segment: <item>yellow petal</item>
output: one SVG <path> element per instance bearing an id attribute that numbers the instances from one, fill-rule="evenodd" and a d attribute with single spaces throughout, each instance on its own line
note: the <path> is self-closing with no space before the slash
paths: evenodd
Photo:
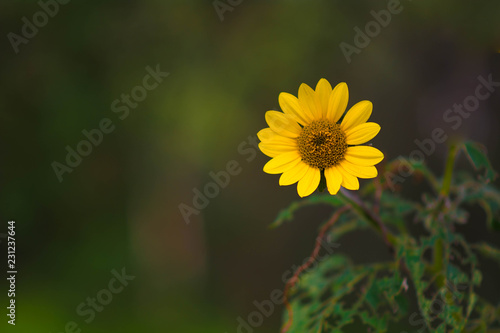
<path id="1" fill-rule="evenodd" d="M 260 148 L 261 152 L 270 157 L 274 157 L 278 155 L 280 155 L 275 152 L 275 151 L 265 148 L 267 147 L 262 147 L 260 143 L 259 146 L 259 150 Z"/>
<path id="2" fill-rule="evenodd" d="M 294 152 L 289 152 L 281 154 L 273 158 L 265 164 L 263 169 L 265 173 L 273 174 L 277 174 L 285 172 L 289 170 L 301 161 L 300 154 L 296 151 L 292 151 Z"/>
<path id="3" fill-rule="evenodd" d="M 297 165 L 282 174 L 279 180 L 279 184 L 282 186 L 290 185 L 295 183 L 304 177 L 304 176 L 310 167 L 306 164 L 300 161 Z"/>
<path id="4" fill-rule="evenodd" d="M 305 111 L 312 116 L 314 120 L 321 119 L 321 107 L 319 101 L 316 96 L 314 90 L 306 84 L 302 83 L 299 89 L 298 97 L 299 103 L 303 110 L 307 110 Z"/>
<path id="5" fill-rule="evenodd" d="M 337 122 L 341 117 L 345 111 L 348 103 L 348 98 L 349 96 L 347 84 L 345 82 L 341 82 L 334 88 L 331 95 L 329 99 L 328 106 L 327 119 Z"/>
<path id="6" fill-rule="evenodd" d="M 342 176 L 340 172 L 338 170 L 336 166 L 334 166 L 327 169 L 325 169 L 325 176 L 327 183 L 328 190 L 331 195 L 335 195 L 339 191 L 341 183 L 342 183 Z"/>
<path id="7" fill-rule="evenodd" d="M 268 141 L 278 136 L 278 134 L 270 129 L 271 128 L 264 128 L 257 133 L 259 140 L 263 142 Z"/>
<path id="8" fill-rule="evenodd" d="M 304 126 L 308 124 L 314 119 L 312 115 L 307 111 L 303 110 L 299 103 L 298 99 L 294 96 L 288 93 L 282 92 L 279 96 L 279 102 L 280 106 L 284 113 L 292 116 L 296 118 L 297 122 L 298 122 Z"/>
<path id="9" fill-rule="evenodd" d="M 373 106 L 370 101 L 361 101 L 354 105 L 346 114 L 340 126 L 345 131 L 346 131 L 356 126 L 366 122 L 369 118 L 372 112 Z"/>
<path id="10" fill-rule="evenodd" d="M 344 156 L 345 160 L 357 165 L 364 166 L 372 166 L 378 163 L 383 160 L 384 156 L 382 152 L 374 147 L 368 146 L 356 146 L 352 147 L 348 147 L 346 152 Z"/>
<path id="11" fill-rule="evenodd" d="M 358 179 L 343 168 L 341 164 L 337 165 L 337 167 L 342 176 L 342 181 L 341 185 L 345 188 L 351 190 L 358 190 L 359 188 L 359 183 Z"/>
<path id="12" fill-rule="evenodd" d="M 297 147 L 297 139 L 295 138 L 290 138 L 275 134 L 274 136 L 270 138 L 263 141 L 262 143 L 269 144 L 280 144 L 284 145 Z"/>
<path id="13" fill-rule="evenodd" d="M 377 123 L 370 122 L 364 123 L 357 126 L 346 131 L 345 130 L 346 138 L 346 143 L 349 145 L 356 145 L 365 143 L 374 138 L 379 132 L 381 128 Z"/>
<path id="14" fill-rule="evenodd" d="M 340 163 L 345 170 L 354 176 L 359 178 L 368 179 L 377 177 L 378 173 L 376 167 L 374 166 L 361 166 L 353 164 L 345 160 Z"/>
<path id="15" fill-rule="evenodd" d="M 265 115 L 266 122 L 272 130 L 278 134 L 286 137 L 293 138 L 298 137 L 301 132 L 301 128 L 298 124 L 293 117 L 278 111 L 267 111 Z"/>
<path id="16" fill-rule="evenodd" d="M 273 131 L 272 129 L 268 128 L 264 128 L 257 133 L 257 135 L 261 142 L 266 143 L 268 143 L 272 141 L 287 142 L 292 142 L 290 143 L 296 142 L 296 138 L 291 138 L 280 135 Z"/>
<path id="17" fill-rule="evenodd" d="M 288 138 L 280 137 L 283 139 L 277 138 L 271 140 L 259 143 L 259 147 L 262 152 L 270 157 L 274 157 L 287 152 L 293 151 L 297 151 L 298 149 L 296 140 Z M 278 135 L 275 136 L 278 137 Z"/>
<path id="18" fill-rule="evenodd" d="M 332 92 L 332 88 L 330 84 L 326 79 L 322 78 L 317 84 L 315 90 L 318 101 L 319 100 L 322 118 L 327 118 L 329 100 Z"/>
<path id="19" fill-rule="evenodd" d="M 309 168 L 303 177 L 299 180 L 297 188 L 298 193 L 300 197 L 304 197 L 309 195 L 313 193 L 317 188 L 320 182 L 321 174 L 319 169 L 311 167 Z"/>
<path id="20" fill-rule="evenodd" d="M 267 145 L 261 143 L 258 145 L 260 150 L 266 155 L 270 157 L 275 157 L 281 154 L 288 152 L 294 151 L 297 149 L 293 147 L 286 147 L 286 146 L 282 148 L 281 147 L 276 149 Z"/>

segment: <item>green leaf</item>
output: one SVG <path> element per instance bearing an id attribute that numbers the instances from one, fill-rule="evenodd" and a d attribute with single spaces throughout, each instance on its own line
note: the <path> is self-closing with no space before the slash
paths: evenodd
<path id="1" fill-rule="evenodd" d="M 464 150 L 467 156 L 474 167 L 478 170 L 484 167 L 485 171 L 485 178 L 488 183 L 496 178 L 497 174 L 492 167 L 490 162 L 487 156 L 486 150 L 484 146 L 478 143 L 469 141 L 463 143 Z"/>
<path id="2" fill-rule="evenodd" d="M 380 200 L 383 205 L 385 209 L 390 209 L 393 214 L 400 216 L 404 216 L 411 213 L 417 209 L 417 205 L 413 202 L 404 199 L 398 196 L 388 192 L 384 191 L 381 196 Z"/>
<path id="3" fill-rule="evenodd" d="M 479 286 L 481 284 L 482 278 L 482 273 L 478 270 L 474 270 L 472 281 L 473 284 L 477 286 Z"/>
<path id="4" fill-rule="evenodd" d="M 492 229 L 498 231 L 500 230 L 500 201 L 496 198 L 488 197 L 484 197 L 478 201 L 481 206 L 486 214 L 488 226 Z"/>
<path id="5" fill-rule="evenodd" d="M 500 193 L 497 189 L 490 185 L 486 185 L 473 181 L 469 181 L 461 184 L 461 189 L 464 202 L 471 203 L 476 203 L 480 205 L 485 212 L 488 225 L 492 230 L 500 230 Z"/>
<path id="6" fill-rule="evenodd" d="M 294 202 L 280 212 L 275 220 L 268 228 L 275 228 L 282 225 L 285 222 L 292 220 L 296 211 L 303 207 L 309 206 L 317 204 L 327 204 L 331 206 L 338 207 L 344 204 L 342 200 L 339 197 L 328 194 L 315 194 L 317 195 L 312 195 L 304 199 L 299 200 Z"/>
<path id="7" fill-rule="evenodd" d="M 316 332 L 342 332 L 342 327 L 355 322 L 364 324 L 366 328 L 376 332 L 388 332 L 389 321 L 401 318 L 407 308 L 406 303 L 395 297 L 400 294 L 403 281 L 393 263 L 376 264 L 359 266 L 354 266 L 345 257 L 337 255 L 327 259 L 312 270 L 302 275 L 292 295 L 291 304 L 293 311 L 293 322 L 289 332 L 293 333 Z M 384 278 L 376 279 L 377 275 L 382 273 L 386 274 Z M 286 313 L 284 320 L 288 320 Z"/>
<path id="8" fill-rule="evenodd" d="M 461 146 L 475 168 L 485 171 L 481 181 L 467 173 L 455 173 L 445 196 L 440 195 L 440 182 L 424 164 L 410 163 L 416 179 L 424 177 L 432 187 L 432 191 L 419 196 L 420 202 L 415 202 L 403 199 L 399 193 L 381 190 L 388 185 L 381 178 L 379 183 L 368 183 L 364 192 L 365 207 L 373 211 L 386 225 L 395 248 L 394 262 L 374 263 L 355 265 L 343 256 L 337 255 L 324 259 L 315 267 L 301 275 L 298 282 L 288 295 L 294 318 L 288 333 L 326 332 L 340 333 L 350 331 L 391 332 L 403 323 L 408 323 L 409 304 L 417 303 L 420 322 L 418 330 L 423 331 L 450 333 L 494 332 L 493 327 L 500 327 L 500 307 L 491 304 L 475 292 L 481 284 L 484 274 L 479 270 L 478 253 L 500 263 L 500 250 L 485 243 L 471 246 L 462 235 L 455 232 L 454 224 L 466 223 L 469 218 L 470 204 L 479 205 L 484 209 L 489 226 L 493 228 L 500 227 L 500 192 L 490 182 L 496 175 L 481 145 L 467 141 Z M 359 212 L 354 200 L 348 203 L 354 208 L 341 215 L 329 232 L 329 238 L 336 241 L 345 234 L 373 226 Z M 295 202 L 281 212 L 272 226 L 276 227 L 292 219 L 297 210 L 303 207 L 321 204 L 329 205 L 336 210 L 347 203 L 339 197 L 322 193 Z M 410 219 L 423 225 L 424 236 L 416 237 L 410 234 Z M 389 170 L 395 170 L 405 163 L 403 158 L 390 165 Z M 286 311 L 283 320 L 288 321 L 288 315 Z"/>
<path id="9" fill-rule="evenodd" d="M 483 256 L 493 260 L 500 264 L 500 250 L 496 248 L 495 248 L 488 244 L 483 242 L 484 243 L 474 244 L 473 247 L 474 249 L 479 252 Z"/>
<path id="10" fill-rule="evenodd" d="M 404 236 L 400 237 L 398 253 L 398 257 L 405 262 L 415 289 L 420 312 L 428 328 L 433 332 L 451 332 L 460 333 L 466 327 L 467 321 L 476 301 L 473 291 L 473 286 L 478 286 L 481 280 L 480 272 L 474 268 L 477 260 L 463 237 L 438 228 L 431 236 L 421 238 L 419 243 L 410 237 Z M 434 261 L 426 260 L 426 255 L 429 251 L 432 255 Z M 472 264 L 472 269 L 468 270 L 466 264 Z"/>

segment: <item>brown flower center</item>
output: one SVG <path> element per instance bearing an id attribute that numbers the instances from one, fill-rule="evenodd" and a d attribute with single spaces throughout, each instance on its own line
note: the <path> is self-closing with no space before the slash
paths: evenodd
<path id="1" fill-rule="evenodd" d="M 343 158 L 348 146 L 346 142 L 346 136 L 338 124 L 329 121 L 324 119 L 316 120 L 303 128 L 301 133 L 297 139 L 300 156 L 305 163 L 312 167 L 322 170 L 330 167 L 340 162 Z"/>

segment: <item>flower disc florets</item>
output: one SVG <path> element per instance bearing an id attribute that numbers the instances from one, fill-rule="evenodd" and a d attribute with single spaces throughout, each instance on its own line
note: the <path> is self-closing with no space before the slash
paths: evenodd
<path id="1" fill-rule="evenodd" d="M 338 124 L 325 119 L 320 119 L 313 122 L 303 128 L 301 133 L 297 139 L 299 153 L 303 161 L 310 166 L 322 170 L 335 165 L 340 162 L 343 158 L 348 146 L 346 142 L 346 136 Z"/>

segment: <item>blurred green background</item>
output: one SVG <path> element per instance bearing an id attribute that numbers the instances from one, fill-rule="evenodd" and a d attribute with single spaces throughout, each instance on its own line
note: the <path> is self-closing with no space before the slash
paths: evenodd
<path id="1" fill-rule="evenodd" d="M 2 163 L 0 232 L 6 233 L 8 220 L 16 220 L 17 283 L 16 290 L 16 327 L 10 327 L 2 311 L 2 332 L 94 332 L 238 332 L 238 317 L 245 318 L 256 309 L 254 303 L 269 299 L 272 290 L 283 288 L 282 274 L 309 256 L 319 224 L 332 212 L 328 207 L 306 208 L 289 224 L 277 230 L 266 229 L 280 210 L 298 198 L 295 186 L 279 188 L 278 177 L 261 172 L 267 158 L 247 142 L 265 125 L 264 112 L 278 107 L 279 92 L 296 93 L 301 82 L 314 86 L 322 76 L 334 84 L 344 81 L 350 86 L 350 105 L 365 98 L 375 103 L 372 119 L 383 127 L 373 143 L 385 153 L 386 161 L 416 150 L 415 140 L 430 138 L 433 128 L 442 127 L 450 137 L 464 137 L 482 142 L 488 149 L 495 168 L 499 169 L 500 93 L 496 91 L 455 130 L 442 119 L 445 111 L 474 93 L 480 75 L 500 81 L 500 31 L 498 20 L 500 1 L 401 1 L 399 14 L 392 15 L 390 23 L 347 61 L 339 45 L 343 42 L 355 46 L 355 26 L 363 30 L 375 12 L 387 9 L 389 1 L 218 1 L 219 14 L 212 1 L 73 1 L 59 5 L 58 12 L 14 50 L 11 32 L 22 37 L 23 17 L 31 21 L 42 6 L 35 1 L 7 1 L 0 3 L 1 50 L 0 133 Z M 242 171 L 187 223 L 178 209 L 181 203 L 192 206 L 193 192 L 211 182 L 210 172 L 220 172 L 234 159 Z M 76 150 L 86 131 L 96 129 L 104 118 L 110 119 L 114 129 L 69 173 L 63 173 L 61 183 L 53 169 L 54 160 L 65 165 L 67 145 Z M 338 250 L 361 262 L 368 262 L 388 256 L 381 241 L 369 232 L 346 236 Z M 121 120 L 125 111 L 113 112 L 112 103 L 143 83 L 147 65 L 171 73 Z M 89 297 L 105 297 L 113 270 L 123 270 L 135 278 L 92 318 L 77 313 L 77 307 Z M 484 239 L 499 245 L 500 234 L 488 233 L 480 210 L 471 207 L 479 223 L 463 227 L 470 240 Z M 487 261 L 483 292 L 498 299 L 500 269 Z M 283 308 L 278 306 L 253 332 L 278 332 Z M 438 174 L 443 167 L 447 144 L 439 144 L 426 161 Z M 8 284 L 1 278 L 1 307 L 6 314 Z M 410 195 L 416 195 L 419 184 L 411 179 L 402 184 Z M 3 239 L 1 266 L 5 273 L 6 246 Z"/>

